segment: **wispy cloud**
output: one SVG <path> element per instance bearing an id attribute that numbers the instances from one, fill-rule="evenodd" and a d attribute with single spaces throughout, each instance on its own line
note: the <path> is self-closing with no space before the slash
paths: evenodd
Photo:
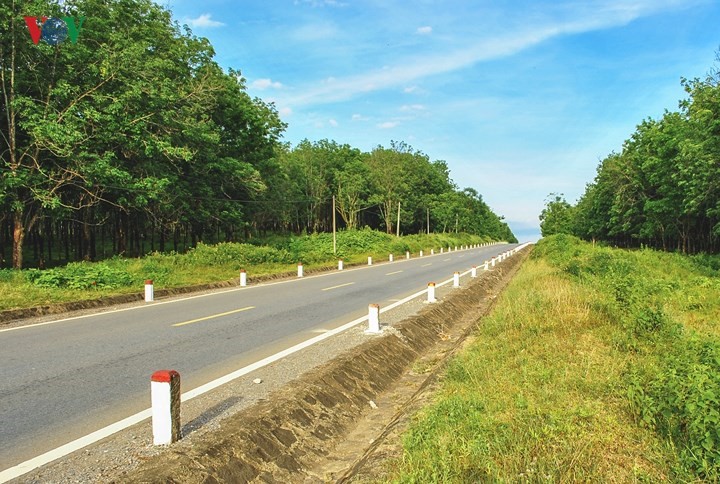
<path id="1" fill-rule="evenodd" d="M 422 26 L 418 28 L 417 27 L 416 33 L 422 35 L 427 35 L 431 34 L 433 30 L 431 26 Z"/>
<path id="2" fill-rule="evenodd" d="M 643 16 L 652 14 L 664 9 L 677 6 L 678 2 L 674 0 L 654 2 L 647 0 L 639 0 L 634 2 L 620 1 L 593 10 L 584 5 L 572 15 L 568 11 L 565 15 L 573 20 L 528 24 L 532 26 L 506 34 L 482 39 L 457 50 L 416 57 L 398 64 L 344 78 L 335 78 L 332 83 L 315 83 L 310 87 L 296 91 L 300 93 L 285 100 L 291 105 L 309 105 L 324 104 L 347 100 L 361 94 L 405 85 L 404 92 L 408 93 L 416 91 L 415 82 L 427 77 L 463 69 L 480 62 L 511 56 L 531 47 L 556 37 L 594 31 L 624 25 Z M 316 36 L 318 32 L 311 33 L 310 28 L 306 33 Z"/>
<path id="3" fill-rule="evenodd" d="M 398 126 L 399 123 L 394 121 L 389 121 L 378 124 L 377 127 L 383 129 L 391 129 L 397 126 Z"/>
<path id="4" fill-rule="evenodd" d="M 419 104 L 414 104 L 410 105 L 404 105 L 400 107 L 400 111 L 407 112 L 412 112 L 423 111 L 427 108 L 423 105 Z"/>
<path id="5" fill-rule="evenodd" d="M 216 21 L 211 19 L 211 14 L 200 14 L 197 18 L 191 19 L 185 19 L 185 23 L 191 27 L 196 28 L 208 28 L 224 26 L 225 24 L 222 22 Z"/>
<path id="6" fill-rule="evenodd" d="M 263 90 L 270 88 L 279 89 L 283 87 L 282 83 L 275 81 L 270 80 L 272 79 L 266 78 L 262 78 L 256 80 L 252 82 L 251 87 L 256 89 Z"/>

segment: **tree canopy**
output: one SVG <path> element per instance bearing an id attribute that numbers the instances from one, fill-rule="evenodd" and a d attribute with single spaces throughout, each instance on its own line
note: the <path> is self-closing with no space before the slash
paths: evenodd
<path id="1" fill-rule="evenodd" d="M 485 233 L 495 238 L 514 239 L 509 229 L 476 195 L 456 190 L 444 162 L 436 161 L 400 142 L 368 152 L 327 140 L 289 145 L 281 142 L 285 127 L 274 106 L 248 94 L 240 70 L 224 70 L 216 63 L 211 43 L 173 21 L 169 11 L 151 0 L 68 0 L 60 4 L 47 0 L 0 0 L 0 134 L 0 264 L 23 267 L 24 249 L 32 248 L 32 262 L 40 266 L 77 259 L 95 259 L 116 254 L 137 255 L 152 250 L 181 250 L 202 240 L 232 240 L 266 232 L 322 231 L 331 229 L 333 195 L 343 228 L 366 226 L 394 231 L 399 203 L 402 233 L 422 231 L 430 209 L 431 228 Z M 30 31 L 43 32 L 43 18 L 72 18 L 73 38 L 58 43 L 69 31 L 57 20 L 35 44 Z"/>
<path id="2" fill-rule="evenodd" d="M 678 250 L 686 253 L 719 251 L 720 230 L 720 76 L 714 71 L 704 79 L 682 80 L 688 97 L 680 102 L 678 111 L 666 111 L 660 119 L 647 119 L 641 122 L 623 145 L 621 152 L 611 154 L 601 161 L 595 178 L 574 206 L 559 198 L 549 199 L 541 217 L 543 235 L 559 232 L 570 233 L 587 239 L 600 240 L 627 247 L 644 245 L 666 250 Z M 565 220 L 558 224 L 558 218 Z"/>

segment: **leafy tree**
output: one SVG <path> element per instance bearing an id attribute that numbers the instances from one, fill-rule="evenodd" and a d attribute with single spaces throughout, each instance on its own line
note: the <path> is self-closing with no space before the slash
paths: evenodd
<path id="1" fill-rule="evenodd" d="M 561 233 L 568 234 L 572 234 L 574 229 L 573 208 L 563 197 L 562 194 L 551 193 L 546 200 L 546 206 L 540 214 L 541 228 L 541 234 L 543 237 Z"/>

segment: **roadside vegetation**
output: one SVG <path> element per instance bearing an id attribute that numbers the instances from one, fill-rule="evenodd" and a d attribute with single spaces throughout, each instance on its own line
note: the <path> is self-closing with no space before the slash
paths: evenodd
<path id="1" fill-rule="evenodd" d="M 542 239 L 501 297 L 491 315 L 481 321 L 467 348 L 450 362 L 434 403 L 419 413 L 403 438 L 404 454 L 400 461 L 392 463 L 390 478 L 396 482 L 567 481 L 601 482 L 716 481 L 720 478 L 720 352 L 718 319 L 720 308 L 718 297 L 720 257 L 679 255 L 647 250 L 631 251 L 594 246 L 571 236 L 560 235 Z"/>
<path id="2" fill-rule="evenodd" d="M 52 267 L 82 260 L 99 260 L 114 256 L 140 256 L 157 251 L 183 252 L 201 242 L 209 243 L 246 241 L 269 233 L 294 234 L 332 231 L 334 213 L 340 228 L 356 229 L 368 226 L 394 235 L 428 231 L 484 234 L 499 240 L 515 240 L 503 217 L 496 215 L 473 188 L 461 189 L 450 177 L 449 166 L 398 140 L 367 152 L 332 140 L 301 141 L 293 146 L 282 139 L 286 127 L 273 104 L 249 95 L 239 66 L 227 69 L 217 63 L 211 42 L 173 20 L 170 10 L 153 0 L 32 0 L 0 2 L 0 18 L 7 19 L 0 30 L 0 254 L 0 268 Z M 76 43 L 54 46 L 43 39 L 35 45 L 28 34 L 27 16 L 85 18 Z"/>
<path id="3" fill-rule="evenodd" d="M 660 119 L 644 119 L 623 144 L 621 152 L 610 154 L 600 162 L 594 181 L 586 185 L 585 192 L 573 206 L 560 194 L 551 194 L 541 215 L 541 229 L 543 237 L 558 233 L 572 234 L 587 240 L 607 241 L 622 247 L 648 246 L 664 250 L 675 250 L 687 253 L 718 253 L 720 249 L 720 187 L 717 182 L 720 177 L 720 137 L 720 51 L 716 63 L 704 79 L 683 80 L 682 84 L 688 96 L 679 102 L 678 110 L 665 112 Z"/>
<path id="4" fill-rule="evenodd" d="M 297 237 L 272 236 L 265 239 L 254 239 L 254 244 L 240 243 L 200 244 L 185 253 L 156 253 L 140 258 L 115 257 L 99 262 L 77 262 L 53 269 L 0 270 L 0 310 L 33 307 L 48 304 L 93 299 L 103 296 L 141 292 L 145 280 L 152 279 L 157 289 L 178 287 L 230 280 L 238 277 L 240 268 L 247 270 L 249 281 L 258 276 L 294 272 L 298 262 L 302 262 L 306 269 L 333 268 L 341 257 L 347 265 L 355 263 L 367 263 L 367 257 L 372 256 L 376 261 L 386 260 L 391 252 L 398 258 L 408 251 L 416 254 L 420 251 L 452 246 L 489 242 L 491 238 L 465 234 L 431 234 L 397 237 L 381 232 L 368 229 L 341 231 L 337 235 L 337 254 L 333 254 L 333 237 L 329 232 Z"/>

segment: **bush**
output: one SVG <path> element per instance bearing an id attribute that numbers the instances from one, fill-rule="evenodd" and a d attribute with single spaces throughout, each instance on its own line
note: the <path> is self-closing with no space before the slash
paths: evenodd
<path id="1" fill-rule="evenodd" d="M 127 271 L 119 268 L 112 267 L 105 263 L 76 262 L 68 264 L 64 267 L 44 270 L 31 270 L 27 272 L 27 278 L 33 283 L 42 287 L 53 287 L 73 289 L 108 288 L 115 288 L 129 286 L 133 284 L 133 278 Z"/>
<path id="2" fill-rule="evenodd" d="M 689 288 L 696 290 L 702 287 L 711 291 L 720 286 L 717 276 L 720 258 L 713 256 L 695 256 L 691 258 L 647 250 L 633 252 L 592 246 L 571 236 L 559 235 L 542 239 L 533 252 L 533 257 L 544 257 L 559 270 L 581 280 L 609 298 L 607 310 L 624 331 L 617 343 L 617 348 L 638 354 L 629 367 L 626 391 L 633 410 L 640 422 L 670 439 L 677 449 L 681 463 L 704 480 L 720 480 L 720 345 L 715 337 L 698 335 L 672 320 L 665 308 L 666 303 L 677 302 L 684 310 L 689 306 L 702 308 L 702 300 L 696 300 Z"/>

